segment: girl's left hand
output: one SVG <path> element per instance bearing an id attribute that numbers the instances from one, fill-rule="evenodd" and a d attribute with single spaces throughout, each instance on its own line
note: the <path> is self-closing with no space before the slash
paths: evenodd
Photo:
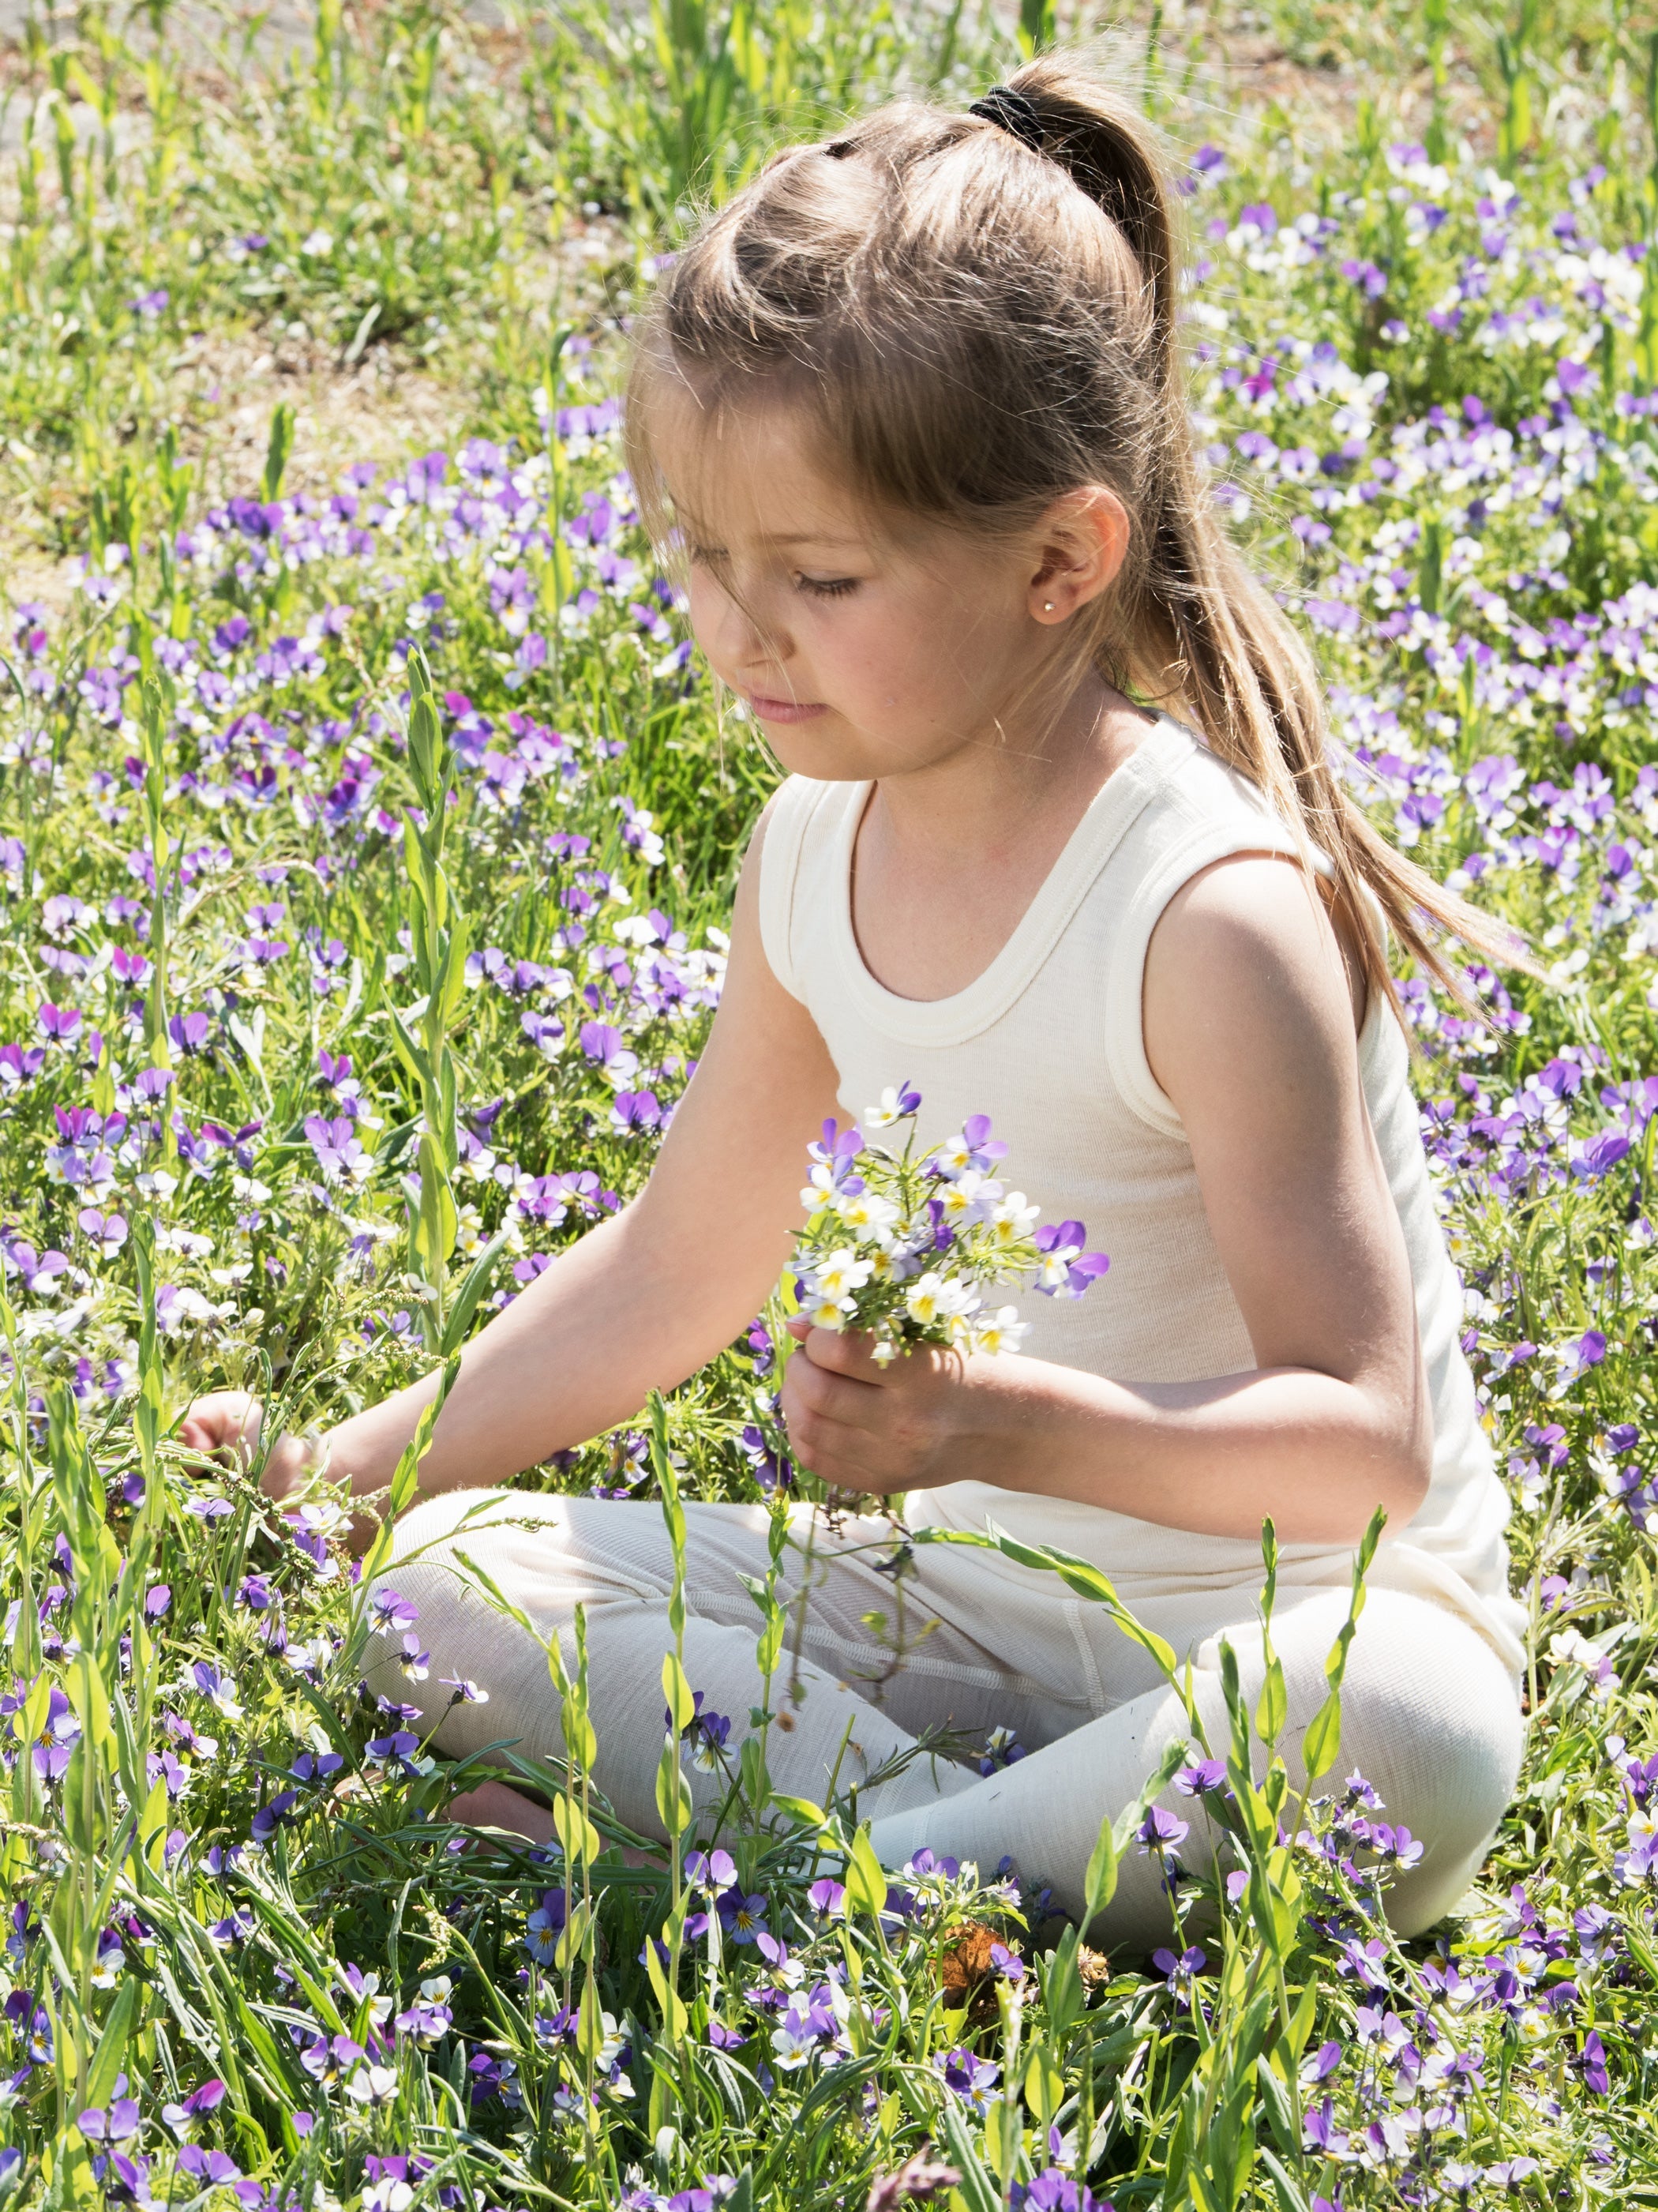
<path id="1" fill-rule="evenodd" d="M 780 1400 L 792 1451 L 805 1468 L 838 1489 L 884 1495 L 973 1478 L 1002 1393 L 989 1370 L 1021 1364 L 1012 1354 L 993 1360 L 929 1346 L 917 1346 L 883 1368 L 872 1359 L 869 1334 L 826 1331 L 798 1316 L 787 1324 L 800 1349 L 787 1363 Z"/>

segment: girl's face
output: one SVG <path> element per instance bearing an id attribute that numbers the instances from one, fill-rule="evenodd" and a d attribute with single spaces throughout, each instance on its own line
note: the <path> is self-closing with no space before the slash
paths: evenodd
<path id="1" fill-rule="evenodd" d="M 754 410 L 736 433 L 664 439 L 664 471 L 689 555 L 689 614 L 695 638 L 714 672 L 748 704 L 786 769 L 822 781 L 876 779 L 934 766 L 966 745 L 996 740 L 999 717 L 1030 689 L 1055 641 L 1030 610 L 1036 561 L 1029 549 L 987 545 L 963 532 L 907 526 L 888 534 L 807 459 L 805 443 L 786 409 Z M 689 429 L 694 420 L 686 410 L 662 424 Z"/>

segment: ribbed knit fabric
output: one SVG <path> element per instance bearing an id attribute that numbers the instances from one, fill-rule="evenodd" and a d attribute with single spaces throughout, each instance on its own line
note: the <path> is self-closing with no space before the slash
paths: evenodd
<path id="1" fill-rule="evenodd" d="M 1188 1739 L 1186 1711 L 1145 1650 L 1055 1578 L 976 1547 L 919 1545 L 905 1590 L 909 1625 L 902 1666 L 870 1629 L 872 1616 L 896 1619 L 888 1524 L 848 1518 L 835 1535 L 796 1508 L 786 1586 L 806 1590 L 800 1666 L 786 1653 L 772 1684 L 767 1758 L 774 1789 L 821 1802 L 854 1788 L 884 1863 L 900 1867 L 922 1844 L 992 1871 L 1005 1856 L 1074 1913 L 1102 1821 L 1133 1801 L 1171 1741 Z M 440 1751 L 459 1758 L 510 1744 L 531 1766 L 563 1749 L 544 1640 L 557 1637 L 567 1667 L 574 1667 L 574 1612 L 585 1609 L 598 1790 L 635 1829 L 660 1837 L 654 1787 L 665 1721 L 660 1680 L 674 1571 L 671 1545 L 659 1507 L 633 1501 L 455 1490 L 422 1504 L 398 1524 L 396 1554 L 381 1583 L 414 1607 L 430 1664 L 418 1680 L 404 1677 L 400 1634 L 374 1638 L 369 1678 L 388 1697 L 418 1705 Z M 1378 1589 L 1361 1618 L 1344 1686 L 1339 1762 L 1323 1790 L 1358 1770 L 1423 1850 L 1389 1896 L 1388 1914 L 1402 1933 L 1431 1925 L 1467 1887 L 1512 1792 L 1522 1746 L 1519 1705 L 1499 1660 L 1467 1622 L 1437 1603 Z M 733 1768 L 766 1689 L 756 1661 L 757 1616 L 743 1577 L 763 1577 L 769 1560 L 769 1512 L 762 1505 L 687 1504 L 684 1664 L 706 1710 L 730 1720 L 726 1756 Z M 1254 1595 L 1198 1592 L 1141 1602 L 1142 1622 L 1192 1664 L 1193 1692 L 1211 1746 L 1223 1753 L 1230 1737 L 1219 1661 L 1223 1638 L 1234 1649 L 1246 1708 L 1254 1711 L 1265 1674 Z M 1285 1679 L 1287 1723 L 1282 1747 L 1298 1786 L 1301 1735 L 1326 1695 L 1325 1662 L 1348 1609 L 1345 1591 L 1283 1590 L 1272 1631 Z M 1155 1859 L 1129 1854 L 1102 1934 L 1113 1944 L 1149 1949 L 1174 1933 Z M 981 1751 L 993 1730 L 1007 1729 L 1027 1756 L 990 1775 L 918 1748 L 918 1739 L 949 1729 L 957 1753 Z M 1160 1802 L 1192 1827 L 1178 1854 L 1191 1872 L 1208 1866 L 1213 1841 L 1204 1811 L 1171 1785 Z M 723 1772 L 687 1769 L 701 1832 L 728 1786 Z M 495 1608 L 469 1561 L 531 1623 L 532 1634 Z M 452 1702 L 457 1678 L 488 1692 L 488 1702 Z"/>
<path id="2" fill-rule="evenodd" d="M 922 1094 L 921 1141 L 941 1139 L 975 1113 L 987 1113 L 1007 1148 L 1010 1176 L 1050 1220 L 1080 1218 L 1112 1269 L 1080 1302 L 1023 1298 L 1024 1353 L 1128 1382 L 1175 1382 L 1246 1372 L 1256 1365 L 1249 1337 L 1215 1246 L 1181 1122 L 1152 1075 L 1143 1046 L 1141 1004 L 1145 956 L 1157 921 L 1179 888 L 1215 860 L 1245 851 L 1297 852 L 1296 839 L 1254 788 L 1173 719 L 1163 715 L 1131 758 L 1107 780 L 1002 951 L 968 989 L 938 1001 L 909 1001 L 885 989 L 865 967 L 853 933 L 850 894 L 852 854 L 871 786 L 791 780 L 778 794 L 767 829 L 759 885 L 762 939 L 773 972 L 810 1012 L 835 1062 L 841 1103 L 852 1116 L 905 1079 Z M 1521 1667 L 1526 1616 L 1507 1589 L 1506 1504 L 1461 1347 L 1462 1297 L 1435 1207 L 1400 1028 L 1378 999 L 1357 1042 L 1364 1097 L 1407 1246 L 1434 1419 L 1430 1491 L 1408 1525 L 1388 1529 L 1370 1580 L 1430 1599 L 1467 1618 L 1513 1673 Z M 1109 1572 L 1126 1601 L 1259 1588 L 1258 1543 L 1190 1533 L 1084 1504 L 965 1481 L 912 1497 L 911 1520 L 979 1529 L 988 1515 L 1017 1537 L 1077 1552 Z M 1340 1589 L 1351 1578 L 1351 1549 L 1284 1543 L 1279 1576 L 1284 1584 Z"/>

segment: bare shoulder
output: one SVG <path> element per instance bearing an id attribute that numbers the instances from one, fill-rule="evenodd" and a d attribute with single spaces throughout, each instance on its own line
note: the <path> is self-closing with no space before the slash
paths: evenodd
<path id="1" fill-rule="evenodd" d="M 1293 859 L 1265 852 L 1231 855 L 1199 872 L 1175 894 L 1160 916 L 1146 957 L 1142 1023 L 1147 1056 L 1158 1083 L 1175 1099 L 1195 1079 L 1242 1073 L 1250 1062 L 1353 1061 L 1356 1008 L 1350 968 L 1314 878 Z"/>

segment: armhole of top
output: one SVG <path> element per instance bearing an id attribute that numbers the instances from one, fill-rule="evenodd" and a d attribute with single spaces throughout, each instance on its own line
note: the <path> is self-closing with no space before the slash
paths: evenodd
<path id="1" fill-rule="evenodd" d="M 1107 986 L 1104 1028 L 1108 1069 L 1124 1102 L 1147 1125 L 1166 1135 L 1183 1135 L 1181 1118 L 1152 1073 L 1145 1048 L 1143 1015 L 1144 976 L 1151 939 L 1168 904 L 1191 878 L 1218 861 L 1245 854 L 1272 854 L 1304 864 L 1307 856 L 1287 830 L 1265 818 L 1249 822 L 1202 822 L 1168 852 L 1139 889 L 1126 914 L 1110 965 Z M 1314 850 L 1312 865 L 1321 878 L 1334 872 L 1327 855 Z"/>
<path id="2" fill-rule="evenodd" d="M 793 996 L 804 1002 L 804 990 L 797 973 L 793 951 L 794 908 L 802 851 L 811 818 L 824 787 L 805 778 L 790 777 L 774 794 L 766 813 L 759 860 L 758 908 L 762 942 L 767 962 L 778 982 Z"/>

